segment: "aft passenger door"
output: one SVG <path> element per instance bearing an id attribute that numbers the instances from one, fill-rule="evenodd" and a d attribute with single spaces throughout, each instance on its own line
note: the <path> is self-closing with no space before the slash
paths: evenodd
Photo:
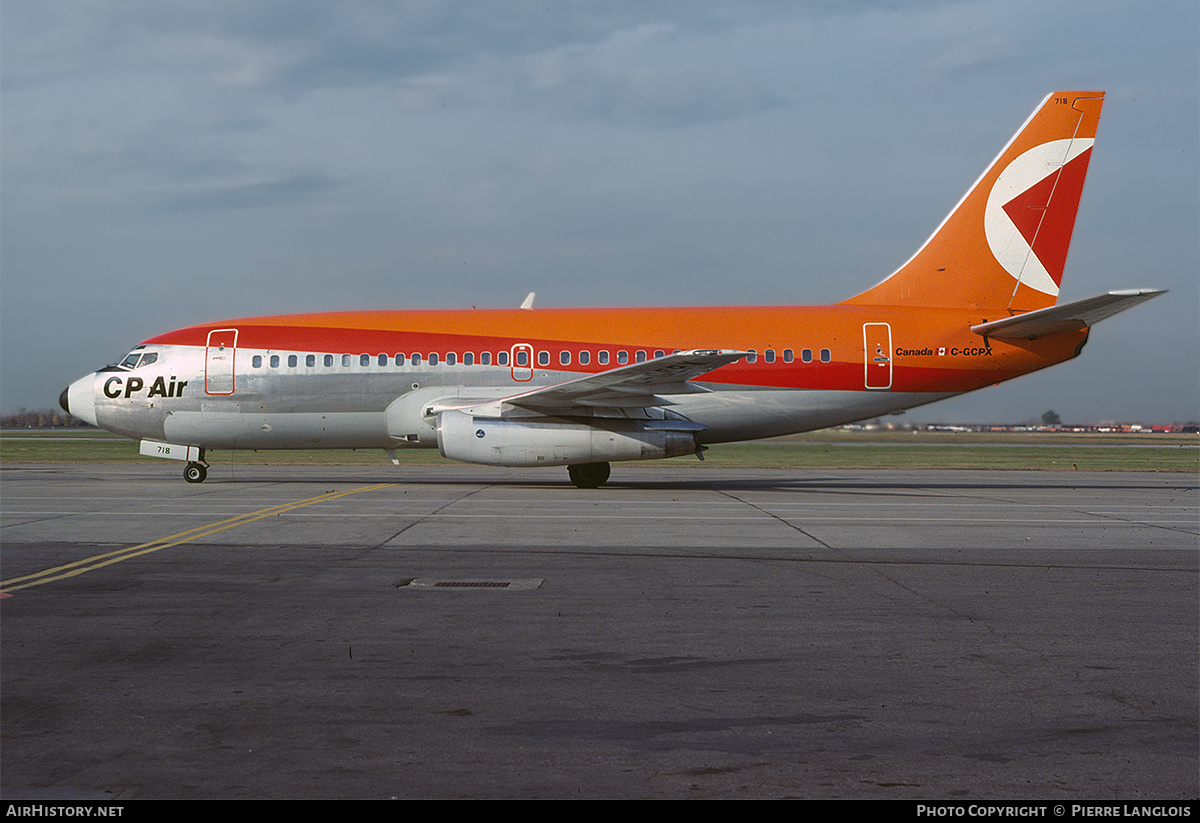
<path id="1" fill-rule="evenodd" d="M 237 333 L 236 329 L 211 330 L 207 337 L 205 368 L 205 392 L 210 395 L 230 395 L 234 394 L 235 360 Z"/>
<path id="2" fill-rule="evenodd" d="M 868 323 L 863 325 L 865 369 L 865 388 L 869 390 L 886 390 L 892 387 L 892 366 L 890 325 L 886 323 Z"/>

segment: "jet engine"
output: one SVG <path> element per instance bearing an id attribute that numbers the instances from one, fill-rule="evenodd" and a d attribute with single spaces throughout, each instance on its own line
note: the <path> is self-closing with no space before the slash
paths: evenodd
<path id="1" fill-rule="evenodd" d="M 464 462 L 518 467 L 531 466 L 570 465 L 664 458 L 696 453 L 699 449 L 694 433 L 705 427 L 686 420 L 638 420 L 614 418 L 568 418 L 558 417 L 514 419 L 510 418 L 478 417 L 463 411 L 452 410 L 438 414 L 437 441 L 440 453 L 447 458 Z"/>

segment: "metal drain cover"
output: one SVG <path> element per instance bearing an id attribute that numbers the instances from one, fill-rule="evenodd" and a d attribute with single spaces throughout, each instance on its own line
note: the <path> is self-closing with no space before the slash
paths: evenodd
<path id="1" fill-rule="evenodd" d="M 437 589 L 475 589 L 534 590 L 540 588 L 545 579 L 509 579 L 457 578 L 453 579 L 433 578 L 404 579 L 397 583 L 397 588 L 408 588 L 428 590 Z"/>

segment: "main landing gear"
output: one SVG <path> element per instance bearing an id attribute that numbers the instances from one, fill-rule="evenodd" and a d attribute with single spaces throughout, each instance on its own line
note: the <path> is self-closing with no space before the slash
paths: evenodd
<path id="1" fill-rule="evenodd" d="M 576 487 L 589 489 L 598 487 L 606 482 L 610 475 L 610 464 L 606 462 L 569 465 L 568 470 L 569 476 L 572 482 Z"/>
<path id="2" fill-rule="evenodd" d="M 202 483 L 206 479 L 207 473 L 207 465 L 197 462 L 190 462 L 185 466 L 184 473 L 184 479 L 189 483 Z"/>

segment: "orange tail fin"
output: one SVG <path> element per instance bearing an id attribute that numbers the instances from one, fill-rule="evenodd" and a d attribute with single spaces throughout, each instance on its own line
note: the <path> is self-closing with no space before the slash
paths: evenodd
<path id="1" fill-rule="evenodd" d="M 906 264 L 877 286 L 846 301 L 845 305 L 913 305 L 947 308 L 1003 308 L 1016 313 L 1055 305 L 1104 96 L 1102 92 L 1064 91 L 1049 95 L 925 244 Z"/>

